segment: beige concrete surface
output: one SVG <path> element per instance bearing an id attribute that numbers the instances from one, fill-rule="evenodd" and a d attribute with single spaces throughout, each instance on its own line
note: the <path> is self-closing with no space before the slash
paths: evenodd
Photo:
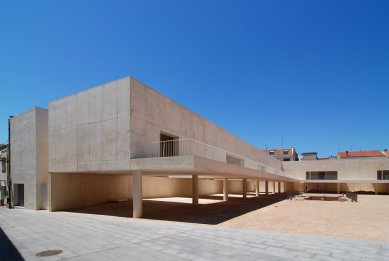
<path id="1" fill-rule="evenodd" d="M 15 185 L 19 184 L 24 186 L 24 199 L 18 199 L 17 191 L 14 191 L 13 201 L 15 205 L 24 205 L 25 208 L 36 210 L 43 209 L 47 209 L 47 183 L 48 185 L 47 162 L 48 158 L 47 151 L 47 139 L 48 117 L 48 111 L 41 108 L 35 107 L 14 117 L 11 122 L 11 142 L 12 146 L 11 151 L 11 165 L 12 181 L 14 185 L 13 189 L 15 190 Z"/>
<path id="2" fill-rule="evenodd" d="M 347 202 L 311 201 L 285 200 L 253 211 L 240 216 L 235 217 L 220 224 L 220 226 L 235 228 L 239 228 L 283 232 L 309 234 L 365 239 L 382 240 L 389 241 L 389 196 L 373 195 L 358 195 L 358 203 Z"/>
<path id="3" fill-rule="evenodd" d="M 385 157 L 386 158 L 376 158 L 373 157 L 369 158 L 342 159 L 338 160 L 331 159 L 319 160 L 314 160 L 296 161 L 282 162 L 282 164 L 284 171 L 290 173 L 294 177 L 298 179 L 305 180 L 307 171 L 337 171 L 338 175 L 337 179 L 341 181 L 348 180 L 377 180 L 377 170 L 384 170 L 389 169 L 389 159 Z"/>
<path id="4" fill-rule="evenodd" d="M 96 174 L 74 173 L 53 173 L 49 175 L 51 176 L 50 187 L 51 191 L 50 195 L 50 211 L 54 211 L 91 206 L 98 204 L 105 203 L 111 200 L 122 199 L 127 200 L 132 199 L 133 190 L 132 187 L 132 176 L 128 175 L 114 175 Z M 178 196 L 191 197 L 192 193 L 191 179 L 142 176 L 142 198 L 162 198 Z M 221 193 L 222 189 L 222 181 L 218 180 L 199 179 L 198 190 L 199 195 L 205 195 Z"/>

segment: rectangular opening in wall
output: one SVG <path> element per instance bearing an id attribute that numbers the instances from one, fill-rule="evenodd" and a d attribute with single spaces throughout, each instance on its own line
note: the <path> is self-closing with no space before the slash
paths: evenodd
<path id="1" fill-rule="evenodd" d="M 389 180 L 389 170 L 383 170 L 383 180 Z"/>
<path id="2" fill-rule="evenodd" d="M 243 159 L 235 157 L 230 155 L 226 155 L 226 163 L 242 167 L 244 164 L 244 163 Z"/>
<path id="3" fill-rule="evenodd" d="M 378 171 L 377 172 L 377 180 L 389 180 L 389 170 L 380 170 Z"/>
<path id="4" fill-rule="evenodd" d="M 179 156 L 179 143 L 178 138 L 179 137 L 164 133 L 160 133 L 160 157 L 166 157 Z"/>
<path id="5" fill-rule="evenodd" d="M 306 172 L 306 179 L 309 180 L 337 180 L 337 171 L 313 171 L 309 172 Z"/>
<path id="6" fill-rule="evenodd" d="M 382 172 L 383 171 L 379 170 L 377 172 L 377 180 L 382 180 Z"/>
<path id="7" fill-rule="evenodd" d="M 6 160 L 1 160 L 2 169 L 2 173 L 6 173 Z"/>
<path id="8" fill-rule="evenodd" d="M 24 184 L 14 184 L 13 189 L 13 202 L 14 206 L 19 206 L 24 207 Z"/>

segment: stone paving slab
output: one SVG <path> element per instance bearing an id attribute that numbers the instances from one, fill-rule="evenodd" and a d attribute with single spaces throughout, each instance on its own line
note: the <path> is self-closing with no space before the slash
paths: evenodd
<path id="1" fill-rule="evenodd" d="M 228 260 L 389 260 L 389 243 L 384 241 L 360 240 L 320 236 L 314 236 L 250 230 L 234 229 L 205 225 L 115 217 L 63 212 L 32 211 L 21 209 L 12 209 L 0 208 L 0 226 L 5 235 L 0 244 L 0 260 L 17 260 L 20 253 L 19 259 L 52 261 L 59 260 Z M 50 249 L 61 249 L 64 253 L 49 257 L 35 257 L 36 253 Z M 16 249 L 17 254 L 12 252 L 12 246 Z"/>

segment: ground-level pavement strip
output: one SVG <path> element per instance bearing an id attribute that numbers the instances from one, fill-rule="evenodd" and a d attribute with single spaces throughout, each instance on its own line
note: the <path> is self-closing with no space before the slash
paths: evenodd
<path id="1" fill-rule="evenodd" d="M 105 216 L 63 212 L 32 211 L 21 209 L 12 209 L 0 208 L 0 225 L 6 236 L 25 260 L 154 260 L 389 260 L 389 242 L 328 237 L 225 228 L 208 225 L 189 224 L 183 223 Z M 61 254 L 45 257 L 36 257 L 36 253 L 52 249 L 64 250 Z M 14 260 L 18 257 L 14 256 L 6 249 L 2 249 L 0 253 L 0 260 Z M 7 245 L 0 243 L 0 248 Z"/>

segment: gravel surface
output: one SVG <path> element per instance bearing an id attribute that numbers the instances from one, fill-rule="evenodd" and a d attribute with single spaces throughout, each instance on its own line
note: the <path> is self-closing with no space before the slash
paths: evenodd
<path id="1" fill-rule="evenodd" d="M 260 230 L 321 235 L 362 239 L 384 240 L 389 242 L 389 196 L 381 195 L 358 195 L 358 202 L 345 202 L 298 200 L 285 200 L 250 212 L 223 222 L 219 226 Z"/>

